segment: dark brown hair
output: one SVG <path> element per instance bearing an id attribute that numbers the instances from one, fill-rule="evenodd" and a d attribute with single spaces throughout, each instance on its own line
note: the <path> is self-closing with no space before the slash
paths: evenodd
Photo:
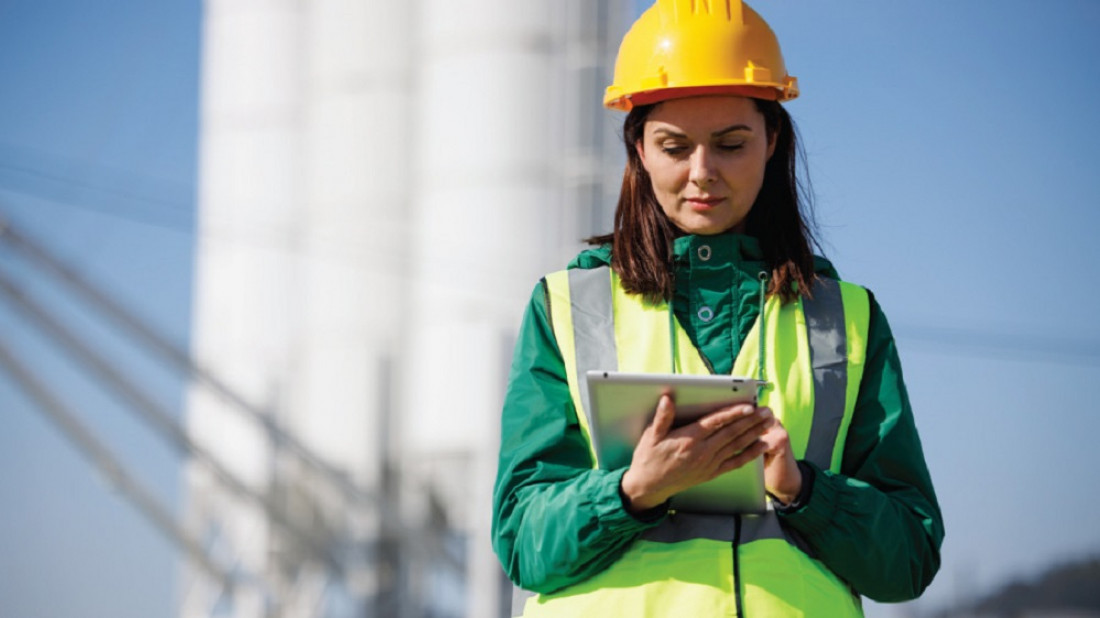
<path id="1" fill-rule="evenodd" d="M 771 277 L 767 292 L 770 296 L 778 293 L 785 303 L 794 300 L 800 293 L 810 297 L 814 274 L 813 247 L 819 247 L 812 230 L 812 205 L 796 174 L 796 162 L 804 157 L 798 147 L 795 125 L 786 111 L 778 102 L 753 99 L 758 110 L 763 114 L 769 139 L 774 134 L 776 141 L 774 153 L 767 163 L 762 187 L 746 219 L 746 233 L 759 239 Z M 667 217 L 654 196 L 650 179 L 634 146 L 642 138 L 645 122 L 655 105 L 635 107 L 625 118 L 622 135 L 627 157 L 612 233 L 585 239 L 592 244 L 612 243 L 612 266 L 619 275 L 626 292 L 644 295 L 650 301 L 670 300 L 675 292 L 672 264 L 672 245 L 674 238 L 683 234 Z"/>

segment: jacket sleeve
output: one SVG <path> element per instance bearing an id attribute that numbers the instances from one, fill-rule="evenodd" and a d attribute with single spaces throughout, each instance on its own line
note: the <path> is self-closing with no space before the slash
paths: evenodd
<path id="1" fill-rule="evenodd" d="M 542 593 L 551 592 L 589 577 L 611 565 L 643 530 L 656 524 L 663 514 L 641 520 L 625 511 L 619 489 L 623 470 L 612 471 L 594 470 L 588 444 L 579 426 L 566 379 L 564 365 L 548 316 L 544 281 L 534 291 L 519 332 L 503 408 L 498 472 L 494 492 L 492 532 L 494 549 L 511 581 L 524 589 Z"/>
<path id="2" fill-rule="evenodd" d="M 812 472 L 810 495 L 802 506 L 779 514 L 785 522 L 801 533 L 816 554 L 833 572 L 847 581 L 859 593 L 877 601 L 896 602 L 917 598 L 931 582 L 940 565 L 940 549 L 944 535 L 942 517 L 928 472 L 903 379 L 897 349 L 884 314 L 872 296 L 867 357 L 853 418 L 846 440 L 840 475 L 806 464 Z"/>

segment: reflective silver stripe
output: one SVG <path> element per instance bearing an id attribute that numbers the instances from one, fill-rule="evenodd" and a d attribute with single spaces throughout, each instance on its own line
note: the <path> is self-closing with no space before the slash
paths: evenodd
<path id="1" fill-rule="evenodd" d="M 784 526 L 776 513 L 770 507 L 767 512 L 761 515 L 742 515 L 741 544 L 767 539 L 781 539 L 798 548 L 808 555 L 813 556 L 808 545 L 798 532 L 791 528 Z"/>
<path id="2" fill-rule="evenodd" d="M 525 590 L 517 586 L 513 586 L 511 609 L 511 614 L 512 618 L 517 618 L 523 615 L 526 603 L 528 599 L 536 595 L 536 593 Z"/>
<path id="3" fill-rule="evenodd" d="M 591 428 L 595 426 L 589 409 L 588 388 L 586 374 L 589 370 L 617 371 L 618 367 L 617 347 L 615 341 L 612 301 L 611 272 L 607 266 L 593 269 L 573 269 L 568 271 L 576 362 L 576 380 L 585 414 Z"/>
<path id="4" fill-rule="evenodd" d="M 670 514 L 659 525 L 644 532 L 641 538 L 649 541 L 661 543 L 675 543 L 695 539 L 705 539 L 728 542 L 732 542 L 735 535 L 735 518 L 731 515 L 715 515 L 675 512 Z"/>
<path id="5" fill-rule="evenodd" d="M 836 280 L 824 278 L 815 283 L 813 290 L 813 299 L 803 297 L 803 310 L 806 323 L 811 365 L 814 381 L 814 410 L 812 424 L 805 455 L 805 459 L 825 470 L 830 469 L 835 445 L 845 409 L 847 385 L 847 341 L 843 302 L 840 285 Z"/>
<path id="6" fill-rule="evenodd" d="M 588 408 L 588 390 L 586 374 L 590 370 L 601 370 L 614 371 L 618 369 L 617 347 L 615 343 L 612 302 L 611 271 L 607 266 L 593 269 L 570 269 L 568 275 L 576 367 L 575 379 L 579 389 L 580 398 L 589 427 L 595 426 Z M 513 585 L 511 617 L 522 617 L 528 599 L 537 594 Z"/>
<path id="7" fill-rule="evenodd" d="M 706 539 L 724 542 L 732 542 L 735 536 L 736 516 L 730 515 L 715 515 L 677 512 L 671 514 L 657 526 L 644 532 L 641 539 L 661 543 L 674 543 L 697 539 Z M 759 540 L 770 539 L 784 540 L 809 554 L 808 546 L 794 530 L 784 527 L 775 512 L 770 509 L 765 513 L 758 515 L 741 515 L 741 530 L 740 543 L 747 543 Z"/>

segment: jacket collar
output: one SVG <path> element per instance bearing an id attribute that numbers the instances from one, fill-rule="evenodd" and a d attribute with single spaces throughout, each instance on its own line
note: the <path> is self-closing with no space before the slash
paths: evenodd
<path id="1" fill-rule="evenodd" d="M 675 238 L 673 246 L 674 259 L 677 263 L 692 264 L 708 263 L 713 264 L 736 264 L 748 261 L 758 262 L 763 260 L 763 254 L 759 241 L 755 237 L 731 232 L 712 235 L 686 235 Z"/>

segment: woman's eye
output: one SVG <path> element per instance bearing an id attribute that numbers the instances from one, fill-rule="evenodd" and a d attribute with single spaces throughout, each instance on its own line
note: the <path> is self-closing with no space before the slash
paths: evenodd
<path id="1" fill-rule="evenodd" d="M 683 154 L 687 150 L 685 146 L 672 144 L 660 145 L 661 150 L 666 154 L 675 156 L 676 155 Z"/>
<path id="2" fill-rule="evenodd" d="M 719 149 L 726 151 L 735 151 L 741 149 L 744 145 L 744 143 L 725 143 L 719 145 Z"/>

